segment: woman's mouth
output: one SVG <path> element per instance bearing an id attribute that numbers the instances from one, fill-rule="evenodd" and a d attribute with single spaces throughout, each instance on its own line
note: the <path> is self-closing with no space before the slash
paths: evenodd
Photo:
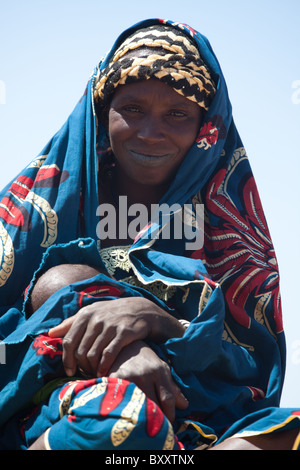
<path id="1" fill-rule="evenodd" d="M 144 166 L 158 166 L 162 164 L 162 162 L 166 162 L 164 161 L 168 159 L 172 156 L 168 153 L 162 154 L 154 154 L 142 153 L 131 150 L 130 149 L 130 153 L 134 160 L 139 163 L 144 164 L 146 165 Z"/>

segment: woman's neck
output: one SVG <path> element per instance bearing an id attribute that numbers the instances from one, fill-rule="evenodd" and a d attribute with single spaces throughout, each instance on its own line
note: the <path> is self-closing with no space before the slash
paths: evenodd
<path id="1" fill-rule="evenodd" d="M 116 171 L 114 179 L 113 184 L 114 189 L 117 196 L 126 196 L 128 206 L 135 204 L 141 204 L 145 206 L 149 211 L 152 204 L 159 204 L 162 197 L 168 189 L 169 184 L 154 185 L 150 185 L 140 184 L 139 182 L 131 180 L 128 176 L 120 173 L 116 167 Z"/>
<path id="2" fill-rule="evenodd" d="M 151 218 L 153 207 L 150 205 L 157 205 L 166 191 L 168 187 L 167 185 L 155 186 L 140 184 L 136 181 L 132 181 L 128 176 L 118 171 L 116 166 L 113 166 L 109 169 L 104 170 L 99 173 L 99 185 L 100 189 L 99 196 L 99 204 L 110 205 L 114 207 L 111 212 L 115 217 L 117 221 L 112 220 L 113 234 L 106 238 L 101 240 L 101 247 L 105 247 L 121 245 L 131 245 L 137 233 L 130 233 L 129 226 L 135 217 L 130 214 L 130 207 L 137 203 L 142 206 L 138 209 L 133 207 L 133 213 L 139 214 L 139 209 L 143 215 L 142 219 L 146 226 Z M 105 212 L 102 218 L 107 221 Z M 105 224 L 105 230 L 108 231 L 108 226 Z M 126 232 L 127 237 L 123 236 Z M 122 232 L 122 237 L 119 236 Z"/>

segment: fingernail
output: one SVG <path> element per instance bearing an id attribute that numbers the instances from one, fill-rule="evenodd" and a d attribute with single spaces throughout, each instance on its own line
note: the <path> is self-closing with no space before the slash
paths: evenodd
<path id="1" fill-rule="evenodd" d="M 48 335 L 51 336 L 55 337 L 56 336 L 57 336 L 55 332 L 55 328 L 56 327 L 52 328 L 48 331 Z"/>
<path id="2" fill-rule="evenodd" d="M 184 400 L 187 404 L 189 403 L 188 399 L 181 393 L 181 395 Z"/>
<path id="3" fill-rule="evenodd" d="M 74 371 L 73 370 L 69 368 L 65 368 L 66 375 L 69 376 L 69 377 L 74 375 Z"/>

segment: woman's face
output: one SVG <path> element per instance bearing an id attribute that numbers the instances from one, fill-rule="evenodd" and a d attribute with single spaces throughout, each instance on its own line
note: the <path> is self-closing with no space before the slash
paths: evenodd
<path id="1" fill-rule="evenodd" d="M 181 96 L 169 86 L 155 79 L 150 79 L 118 87 L 114 94 L 109 111 L 108 118 L 109 134 L 111 146 L 116 159 L 123 173 L 133 182 L 146 185 L 162 185 L 171 181 L 185 156 L 197 137 L 201 120 L 201 109 L 197 104 Z"/>

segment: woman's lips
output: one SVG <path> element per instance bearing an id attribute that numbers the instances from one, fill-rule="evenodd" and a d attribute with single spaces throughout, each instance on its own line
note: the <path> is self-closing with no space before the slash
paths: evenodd
<path id="1" fill-rule="evenodd" d="M 159 166 L 163 162 L 166 160 L 171 158 L 171 154 L 167 153 L 163 154 L 150 154 L 142 153 L 131 150 L 130 149 L 130 153 L 134 160 L 138 162 L 139 163 L 144 164 L 148 166 Z"/>

